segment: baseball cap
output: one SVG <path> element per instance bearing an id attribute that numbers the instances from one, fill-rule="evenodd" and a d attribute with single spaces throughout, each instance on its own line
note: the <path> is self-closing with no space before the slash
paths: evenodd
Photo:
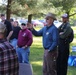
<path id="1" fill-rule="evenodd" d="M 11 22 L 15 21 L 11 18 L 10 21 Z"/>
<path id="2" fill-rule="evenodd" d="M 67 15 L 66 13 L 62 15 L 62 18 L 68 18 L 68 13 Z"/>
<path id="3" fill-rule="evenodd" d="M 21 25 L 26 26 L 26 23 L 21 23 Z"/>

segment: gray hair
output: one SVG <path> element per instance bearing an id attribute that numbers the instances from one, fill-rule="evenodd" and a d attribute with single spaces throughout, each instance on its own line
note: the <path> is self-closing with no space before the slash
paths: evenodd
<path id="1" fill-rule="evenodd" d="M 4 33 L 2 34 L 6 35 L 7 31 L 6 25 L 4 23 L 0 22 L 0 33 Z"/>

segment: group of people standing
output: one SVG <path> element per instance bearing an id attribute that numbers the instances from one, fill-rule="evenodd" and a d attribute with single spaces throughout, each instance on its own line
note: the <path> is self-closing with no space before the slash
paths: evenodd
<path id="1" fill-rule="evenodd" d="M 10 21 L 6 20 L 6 19 L 4 14 L 1 14 L 0 19 L 1 17 L 2 22 L 1 20 L 0 27 L 0 75 L 19 75 L 19 63 L 25 63 L 29 64 L 29 57 L 30 51 L 30 47 L 33 41 L 33 39 L 32 34 L 30 30 L 28 30 L 27 25 L 26 23 L 22 23 L 20 28 L 20 25 L 19 27 L 18 21 L 14 21 L 13 19 L 8 20 Z"/>
<path id="2" fill-rule="evenodd" d="M 46 26 L 43 27 L 43 28 L 38 31 L 35 30 L 32 25 L 28 25 L 32 32 L 35 36 L 42 36 L 43 38 L 42 37 L 43 43 L 44 52 L 43 61 L 43 75 L 67 75 L 68 60 L 69 54 L 70 49 L 69 51 L 70 46 L 69 48 L 71 42 L 73 41 L 74 35 L 73 30 L 70 25 L 69 21 L 69 17 L 67 13 L 66 15 L 66 13 L 62 15 L 62 24 L 58 27 L 60 28 L 56 28 L 53 22 L 55 22 L 53 21 L 57 19 L 56 18 L 54 14 L 52 13 L 48 13 L 45 18 L 46 22 Z"/>
<path id="3" fill-rule="evenodd" d="M 36 36 L 42 36 L 44 52 L 43 61 L 43 75 L 67 75 L 68 58 L 69 56 L 69 46 L 70 44 L 73 40 L 74 36 L 72 28 L 70 26 L 69 20 L 69 16 L 66 14 L 62 15 L 62 19 L 63 23 L 62 24 L 59 28 L 55 27 L 54 23 L 53 23 L 56 18 L 54 14 L 53 13 L 49 13 L 47 14 L 46 14 L 45 18 L 46 22 L 46 26 L 45 26 L 41 29 L 38 31 L 37 31 L 34 29 L 32 24 L 30 23 L 28 23 L 28 28 L 26 23 L 22 23 L 21 26 L 22 27 L 19 27 L 18 22 L 13 20 L 14 19 L 10 19 L 10 23 L 9 21 L 5 19 L 5 15 L 3 14 L 1 14 L 2 23 L 0 23 L 0 52 L 1 50 L 0 55 L 1 58 L 0 59 L 1 64 L 0 65 L 1 66 L 0 69 L 0 75 L 2 72 L 2 75 L 18 75 L 19 67 L 19 63 L 27 63 L 28 65 L 29 61 L 30 47 L 31 46 L 33 41 L 33 37 L 32 34 Z M 6 62 L 5 60 L 6 58 Z"/>

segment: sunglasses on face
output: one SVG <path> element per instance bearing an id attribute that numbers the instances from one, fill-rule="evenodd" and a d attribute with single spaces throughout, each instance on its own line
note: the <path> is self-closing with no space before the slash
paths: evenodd
<path id="1" fill-rule="evenodd" d="M 46 18 L 46 20 L 49 20 L 49 18 Z"/>
<path id="2" fill-rule="evenodd" d="M 48 20 L 51 19 L 49 18 L 51 17 L 48 17 L 44 19 Z"/>
<path id="3" fill-rule="evenodd" d="M 26 26 L 26 24 L 21 24 L 21 26 Z"/>

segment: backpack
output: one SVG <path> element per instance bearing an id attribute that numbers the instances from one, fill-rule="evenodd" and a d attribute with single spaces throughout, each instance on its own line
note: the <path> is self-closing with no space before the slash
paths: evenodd
<path id="1" fill-rule="evenodd" d="M 69 35 L 68 38 L 69 43 L 71 43 L 73 41 L 74 37 L 74 33 L 72 28 L 71 27 L 72 31 Z"/>

